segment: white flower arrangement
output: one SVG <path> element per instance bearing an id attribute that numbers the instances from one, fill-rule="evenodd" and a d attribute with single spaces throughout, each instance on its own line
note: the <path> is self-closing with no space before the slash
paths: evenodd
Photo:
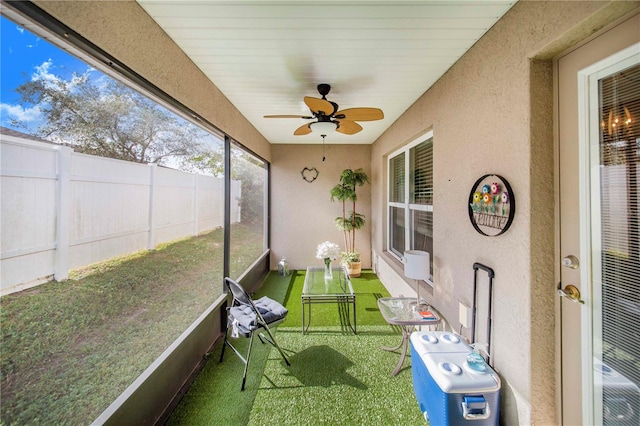
<path id="1" fill-rule="evenodd" d="M 338 245 L 333 243 L 329 241 L 326 241 L 318 245 L 317 249 L 316 258 L 321 259 L 325 259 L 330 258 L 328 259 L 334 260 L 338 258 L 340 249 Z"/>

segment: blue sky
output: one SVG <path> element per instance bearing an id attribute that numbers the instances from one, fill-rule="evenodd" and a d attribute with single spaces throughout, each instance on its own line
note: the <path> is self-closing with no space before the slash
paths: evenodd
<path id="1" fill-rule="evenodd" d="M 38 123 L 40 119 L 37 109 L 33 109 L 31 105 L 21 105 L 19 95 L 14 89 L 36 75 L 57 75 L 67 80 L 74 70 L 79 73 L 83 73 L 88 69 L 88 65 L 69 54 L 4 17 L 0 17 L 0 125 L 11 128 L 9 121 L 13 118 L 19 118 L 29 121 L 32 125 Z"/>

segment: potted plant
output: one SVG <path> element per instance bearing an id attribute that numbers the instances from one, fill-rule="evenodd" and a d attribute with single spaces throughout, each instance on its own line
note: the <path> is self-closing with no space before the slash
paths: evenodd
<path id="1" fill-rule="evenodd" d="M 343 262 L 346 266 L 350 276 L 355 277 L 359 276 L 361 271 L 361 264 L 360 255 L 356 248 L 356 231 L 362 228 L 366 223 L 364 215 L 356 212 L 356 203 L 357 199 L 356 188 L 369 182 L 369 178 L 362 168 L 356 170 L 348 169 L 343 170 L 340 177 L 340 182 L 334 187 L 330 191 L 332 202 L 336 200 L 342 202 L 342 216 L 336 218 L 335 221 L 337 228 L 344 232 L 345 252 L 341 253 Z M 347 203 L 351 203 L 352 209 L 348 214 L 347 212 Z"/>

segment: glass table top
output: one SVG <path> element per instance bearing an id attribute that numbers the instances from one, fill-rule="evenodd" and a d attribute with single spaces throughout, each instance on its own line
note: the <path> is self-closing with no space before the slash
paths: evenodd
<path id="1" fill-rule="evenodd" d="M 389 297 L 378 299 L 378 305 L 383 316 L 388 323 L 398 325 L 434 325 L 440 323 L 440 315 L 431 305 L 423 305 L 421 309 L 416 309 L 416 297 Z M 432 315 L 420 314 L 426 311 L 430 312 Z"/>
<path id="2" fill-rule="evenodd" d="M 354 294 L 352 285 L 345 268 L 341 266 L 332 268 L 332 279 L 325 279 L 324 274 L 324 267 L 319 267 L 311 266 L 307 268 L 304 285 L 302 293 L 303 297 L 308 296 L 339 295 L 352 295 Z"/>

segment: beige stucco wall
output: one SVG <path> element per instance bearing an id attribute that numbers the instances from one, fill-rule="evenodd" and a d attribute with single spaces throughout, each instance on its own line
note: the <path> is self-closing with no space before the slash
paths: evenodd
<path id="1" fill-rule="evenodd" d="M 328 240 L 337 244 L 344 250 L 343 233 L 335 227 L 333 220 L 342 214 L 342 203 L 330 201 L 330 189 L 338 183 L 342 170 L 362 168 L 370 175 L 370 145 L 325 145 L 326 161 L 322 161 L 322 145 L 299 145 L 273 144 L 272 149 L 273 161 L 271 165 L 272 178 L 271 193 L 272 207 L 271 230 L 272 265 L 276 265 L 282 256 L 286 257 L 292 269 L 304 269 L 311 265 L 322 266 L 322 261 L 315 258 L 317 244 Z M 364 228 L 358 231 L 356 237 L 356 247 L 361 253 L 362 268 L 371 268 L 371 229 L 369 224 L 371 216 L 370 184 L 357 188 L 358 201 L 356 211 L 365 215 L 367 222 Z M 305 168 L 315 168 L 319 171 L 317 179 L 310 183 L 302 178 L 301 171 Z"/>
<path id="2" fill-rule="evenodd" d="M 434 131 L 434 287 L 428 297 L 458 332 L 458 301 L 472 302 L 473 262 L 479 262 L 495 269 L 492 361 L 503 380 L 501 424 L 557 424 L 555 354 L 554 207 L 553 74 L 551 59 L 638 5 L 630 2 L 553 2 L 521 1 L 514 6 L 487 34 L 374 143 L 372 150 L 372 231 L 373 261 L 383 282 L 402 280 L 402 265 L 385 253 L 385 179 L 387 155 L 429 129 Z M 510 182 L 518 202 L 513 226 L 502 236 L 488 238 L 476 232 L 470 223 L 467 210 L 469 192 L 476 179 L 487 173 L 499 174 Z"/>
<path id="3" fill-rule="evenodd" d="M 272 160 L 270 144 L 265 139 L 193 63 L 134 0 L 105 1 L 34 1 L 41 8 L 105 51 L 174 98 L 201 116 L 212 124 L 268 161 Z"/>

